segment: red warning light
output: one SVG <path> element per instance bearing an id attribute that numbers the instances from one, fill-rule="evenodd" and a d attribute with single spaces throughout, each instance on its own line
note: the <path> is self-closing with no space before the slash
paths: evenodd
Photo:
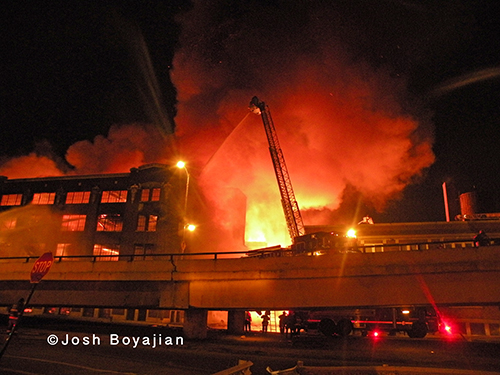
<path id="1" fill-rule="evenodd" d="M 445 333 L 451 335 L 453 333 L 452 330 L 452 326 L 446 322 L 442 321 L 441 320 L 440 327 L 440 332 Z"/>

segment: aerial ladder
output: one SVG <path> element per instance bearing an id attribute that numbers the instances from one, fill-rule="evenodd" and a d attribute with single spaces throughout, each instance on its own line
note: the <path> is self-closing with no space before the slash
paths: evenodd
<path id="1" fill-rule="evenodd" d="M 268 106 L 263 102 L 261 102 L 256 96 L 252 98 L 249 107 L 250 111 L 261 116 L 269 145 L 269 149 L 281 197 L 281 201 L 289 233 L 293 244 L 296 238 L 305 234 L 304 226 L 301 214 L 294 193 L 290 177 L 286 165 L 283 153 L 280 147 L 277 135 Z"/>

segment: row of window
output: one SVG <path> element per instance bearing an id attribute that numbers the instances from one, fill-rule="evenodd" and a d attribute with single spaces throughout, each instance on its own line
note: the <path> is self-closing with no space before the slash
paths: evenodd
<path id="1" fill-rule="evenodd" d="M 101 214 L 98 218 L 96 231 L 119 232 L 123 230 L 123 219 L 121 214 Z M 62 229 L 68 231 L 83 231 L 85 227 L 86 215 L 63 215 Z M 143 231 L 152 232 L 156 231 L 157 227 L 158 217 L 157 215 L 138 215 L 136 231 L 143 232 Z"/>
<path id="2" fill-rule="evenodd" d="M 123 228 L 123 219 L 121 214 L 102 214 L 98 216 L 96 231 L 115 232 L 121 232 Z M 87 215 L 63 215 L 61 230 L 75 232 L 84 231 L 86 222 Z M 136 231 L 141 232 L 155 232 L 157 229 L 158 215 L 138 215 Z M 17 218 L 11 218 L 0 221 L 0 230 L 7 230 L 16 228 Z"/>
<path id="3" fill-rule="evenodd" d="M 103 308 L 59 307 L 45 307 L 43 308 L 35 308 L 30 310 L 30 313 L 34 313 L 34 309 L 42 309 L 43 314 L 70 315 L 77 318 L 81 317 L 92 318 L 100 318 L 109 319 L 113 316 L 119 317 L 116 320 L 130 320 L 145 321 L 149 318 L 166 320 L 172 323 L 177 323 L 182 324 L 184 321 L 184 311 L 180 310 L 170 310 L 150 309 L 152 310 L 137 309 L 137 315 L 136 313 L 136 309 L 126 308 L 128 309 L 120 308 Z"/>
<path id="4" fill-rule="evenodd" d="M 93 255 L 98 256 L 97 261 L 118 261 L 120 252 L 120 245 L 109 245 L 95 244 L 93 250 Z M 136 244 L 134 247 L 134 259 L 141 260 L 146 260 L 151 259 L 154 252 L 154 244 Z M 55 257 L 63 256 L 67 256 L 71 254 L 70 250 L 71 246 L 71 243 L 59 243 L 57 245 Z"/>
<path id="5" fill-rule="evenodd" d="M 128 191 L 126 190 L 114 190 L 110 191 L 102 191 L 101 203 L 122 203 L 127 201 Z M 65 204 L 89 204 L 91 192 L 89 191 L 80 191 L 78 192 L 67 192 Z M 37 205 L 50 205 L 55 203 L 56 192 L 47 192 L 45 193 L 35 193 L 31 203 Z M 1 196 L 0 205 L 3 206 L 21 206 L 23 194 L 6 194 Z M 151 189 L 143 189 L 142 188 L 140 202 L 159 201 L 161 189 L 159 188 L 155 188 Z"/>

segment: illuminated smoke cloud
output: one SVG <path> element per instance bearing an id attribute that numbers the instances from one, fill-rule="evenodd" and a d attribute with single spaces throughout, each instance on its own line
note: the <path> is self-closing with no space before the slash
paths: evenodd
<path id="1" fill-rule="evenodd" d="M 126 173 L 130 171 L 130 168 L 149 163 L 158 162 L 165 159 L 166 155 L 170 150 L 166 147 L 167 142 L 156 126 L 148 125 L 129 124 L 131 125 L 113 126 L 111 127 L 107 137 L 102 136 L 98 136 L 94 138 L 93 142 L 87 141 L 81 141 L 76 143 L 69 147 L 66 154 L 66 159 L 75 169 L 74 173 L 79 174 L 106 173 Z"/>
<path id="2" fill-rule="evenodd" d="M 247 105 L 255 94 L 270 106 L 299 204 L 311 224 L 316 223 L 314 215 L 307 215 L 308 207 L 313 212 L 333 211 L 339 207 L 348 187 L 355 190 L 373 207 L 382 210 L 387 200 L 396 197 L 412 180 L 433 163 L 432 138 L 426 118 L 417 107 L 411 106 L 403 79 L 392 75 L 390 69 L 374 67 L 360 58 L 359 51 L 344 42 L 346 22 L 336 13 L 323 8 L 314 2 L 286 2 L 287 6 L 277 7 L 275 3 L 252 1 L 237 5 L 229 2 L 196 1 L 193 10 L 181 19 L 183 30 L 180 49 L 174 59 L 173 80 L 178 92 L 177 135 L 184 154 L 196 159 L 205 168 L 200 180 L 207 192 L 220 197 L 225 188 L 239 188 L 247 197 L 247 237 L 256 240 L 265 240 L 271 245 L 287 241 L 279 197 L 261 119 L 254 115 L 247 116 Z M 231 212 L 231 207 L 219 206 L 219 212 Z"/>
<path id="3" fill-rule="evenodd" d="M 130 124 L 126 125 L 115 125 L 111 127 L 107 136 L 97 135 L 92 142 L 87 140 L 77 142 L 69 147 L 66 153 L 66 161 L 74 168 L 70 169 L 64 165 L 53 155 L 40 155 L 34 152 L 29 155 L 13 158 L 3 163 L 0 167 L 0 175 L 5 175 L 11 179 L 71 175 L 77 175 L 107 173 L 128 173 L 130 169 L 148 163 L 165 162 L 167 156 L 171 154 L 170 142 L 158 127 L 151 125 Z"/>
<path id="4" fill-rule="evenodd" d="M 266 1 L 224 2 L 196 0 L 192 10 L 179 19 L 182 25 L 181 46 L 174 58 L 172 77 L 178 93 L 176 138 L 180 153 L 188 161 L 193 185 L 200 183 L 207 203 L 199 218 L 211 222 L 212 232 L 222 234 L 201 242 L 200 250 L 215 250 L 209 246 L 232 249 L 242 241 L 235 221 L 241 225 L 241 211 L 246 206 L 246 239 L 272 245 L 289 243 L 273 170 L 261 118 L 248 112 L 247 105 L 255 94 L 270 106 L 297 198 L 307 224 L 331 224 L 332 213 L 348 203 L 343 220 L 351 222 L 356 214 L 354 196 L 358 196 L 379 210 L 433 163 L 432 138 L 427 117 L 408 97 L 404 80 L 383 66 L 375 67 L 361 58 L 363 52 L 350 43 L 350 34 L 357 32 L 355 25 L 332 7 L 324 9 L 325 2 L 270 2 Z M 107 136 L 98 136 L 92 141 L 77 142 L 67 150 L 66 160 L 74 167 L 73 174 L 128 172 L 130 168 L 146 163 L 171 161 L 176 156 L 156 126 L 132 124 L 112 127 Z M 24 166 L 22 157 L 3 164 L 0 174 L 13 178 L 63 175 L 48 158 L 29 155 L 36 168 Z M 39 161 L 44 161 L 43 173 Z M 202 201 L 195 195 L 194 202 Z"/>
<path id="5" fill-rule="evenodd" d="M 7 160 L 0 167 L 0 175 L 8 177 L 12 179 L 25 178 L 31 178 L 51 176 L 60 176 L 64 174 L 55 161 L 49 157 L 41 155 L 37 155 L 36 153 L 29 153 L 31 154 Z"/>

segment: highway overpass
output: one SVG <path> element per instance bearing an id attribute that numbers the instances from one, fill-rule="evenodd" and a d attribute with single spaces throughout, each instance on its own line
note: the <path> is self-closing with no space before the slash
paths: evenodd
<path id="1" fill-rule="evenodd" d="M 56 306 L 70 306 L 155 308 L 186 309 L 187 323 L 199 328 L 204 325 L 203 318 L 208 310 L 242 311 L 247 310 L 274 310 L 310 308 L 416 305 L 500 305 L 500 246 L 475 248 L 468 247 L 365 253 L 329 254 L 318 256 L 294 256 L 250 258 L 236 254 L 237 258 L 221 258 L 221 254 L 201 256 L 174 254 L 152 260 L 97 261 L 93 258 L 55 260 L 50 271 L 38 285 L 31 301 L 33 305 Z M 30 258 L 0 259 L 0 305 L 8 305 L 27 295 L 31 289 L 30 272 L 36 257 Z M 191 335 L 199 336 L 199 330 Z"/>

